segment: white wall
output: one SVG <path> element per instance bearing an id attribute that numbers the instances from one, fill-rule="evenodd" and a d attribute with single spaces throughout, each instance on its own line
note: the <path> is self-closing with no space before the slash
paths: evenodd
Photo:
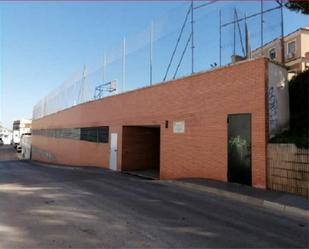
<path id="1" fill-rule="evenodd" d="M 309 31 L 303 31 L 301 35 L 301 56 L 304 57 L 305 57 L 306 52 L 309 52 Z"/>
<path id="2" fill-rule="evenodd" d="M 7 129 L 3 128 L 2 128 L 0 132 L 0 136 L 2 139 L 4 144 L 11 144 L 12 138 L 12 132 Z"/>
<path id="3" fill-rule="evenodd" d="M 9 131 L 6 135 L 5 133 L 3 137 L 2 137 L 4 144 L 8 145 L 11 144 L 12 140 L 12 133 L 10 132 Z"/>
<path id="4" fill-rule="evenodd" d="M 283 131 L 289 129 L 289 94 L 287 76 L 287 70 L 283 67 L 274 63 L 270 62 L 268 68 L 268 96 L 269 130 L 269 134 L 270 138 Z"/>

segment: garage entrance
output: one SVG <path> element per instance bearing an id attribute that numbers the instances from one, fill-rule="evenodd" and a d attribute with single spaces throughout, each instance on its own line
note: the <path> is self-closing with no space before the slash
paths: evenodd
<path id="1" fill-rule="evenodd" d="M 160 173 L 160 126 L 123 126 L 122 145 L 122 171 L 129 172 L 129 173 L 146 177 L 155 179 L 159 179 Z"/>

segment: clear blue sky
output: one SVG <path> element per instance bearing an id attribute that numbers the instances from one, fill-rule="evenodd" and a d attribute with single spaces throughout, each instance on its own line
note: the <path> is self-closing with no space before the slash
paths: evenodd
<path id="1" fill-rule="evenodd" d="M 185 9 L 189 3 L 171 1 L 167 2 L 160 1 L 156 2 L 134 2 L 130 1 L 124 2 L 68 2 L 0 2 L 0 54 L 1 58 L 0 65 L 0 122 L 11 129 L 13 119 L 19 118 L 31 118 L 33 105 L 40 99 L 58 86 L 71 75 L 82 68 L 83 64 L 98 64 L 102 58 L 103 51 L 115 46 L 121 48 L 121 41 L 124 36 L 135 37 L 134 34 L 146 29 L 153 19 L 158 22 L 158 26 L 167 24 L 160 33 L 164 39 L 170 40 L 170 48 L 157 46 L 156 56 L 161 52 L 170 55 L 172 46 L 174 46 L 177 32 L 173 33 L 172 29 L 180 27 Z M 309 25 L 308 17 L 285 11 L 285 32 L 289 33 L 301 26 Z M 209 20 L 209 27 L 196 27 L 197 37 L 205 35 L 204 30 L 209 29 L 210 34 L 218 31 L 211 26 L 217 25 L 217 15 L 213 19 L 208 17 L 206 11 L 196 18 Z M 162 70 L 166 68 L 166 64 L 158 61 L 154 65 L 155 81 L 159 81 L 163 75 Z M 248 7 L 248 13 L 255 11 L 258 6 L 252 4 Z M 197 58 L 197 69 L 207 68 L 202 64 L 198 64 L 199 58 Z M 217 53 L 208 53 L 209 57 L 217 58 Z M 209 16 L 216 11 L 217 7 L 212 7 L 210 12 Z M 280 35 L 278 25 L 275 27 L 276 35 Z M 273 33 L 270 24 L 268 33 Z M 217 38 L 212 42 L 217 46 Z M 134 74 L 139 73 L 136 68 Z"/>

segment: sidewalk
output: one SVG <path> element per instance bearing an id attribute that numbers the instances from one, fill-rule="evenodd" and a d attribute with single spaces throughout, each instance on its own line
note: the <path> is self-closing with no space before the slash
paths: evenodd
<path id="1" fill-rule="evenodd" d="M 177 186 L 193 190 L 209 193 L 229 199 L 252 205 L 267 208 L 272 210 L 299 218 L 304 219 L 309 221 L 309 200 L 304 197 L 282 192 L 277 192 L 269 190 L 259 189 L 243 185 L 232 183 L 223 182 L 205 179 L 198 179 L 169 180 L 155 180 L 157 183 Z M 60 167 L 62 170 L 71 170 L 82 171 L 92 173 L 98 173 L 125 174 L 132 175 L 146 179 L 153 179 L 133 172 L 116 172 L 101 168 L 93 167 L 70 166 Z M 59 168 L 59 165 L 43 163 L 34 161 L 31 161 L 32 164 L 37 165 L 54 168 Z M 30 163 L 25 161 L 23 162 Z"/>
<path id="2" fill-rule="evenodd" d="M 259 189 L 251 187 L 233 183 L 229 183 L 210 180 L 202 179 L 187 179 L 183 180 L 167 180 L 166 182 L 182 187 L 200 191 L 209 193 L 213 194 L 245 203 L 261 207 L 267 208 L 290 215 L 295 216 L 309 220 L 309 200 L 304 197 L 281 192 L 277 192 L 269 190 Z"/>

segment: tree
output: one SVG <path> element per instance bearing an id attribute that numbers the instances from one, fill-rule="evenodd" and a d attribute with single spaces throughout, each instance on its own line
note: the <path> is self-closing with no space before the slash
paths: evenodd
<path id="1" fill-rule="evenodd" d="M 295 144 L 298 148 L 309 148 L 309 93 L 309 68 L 305 71 L 300 73 L 292 78 L 289 82 L 289 97 L 290 121 L 289 130 L 283 132 L 270 140 L 270 142 L 275 143 L 291 143 Z"/>
<path id="2" fill-rule="evenodd" d="M 293 11 L 300 12 L 303 14 L 309 15 L 309 0 L 289 0 L 285 5 L 287 8 Z"/>
<path id="3" fill-rule="evenodd" d="M 305 134 L 309 132 L 309 107 L 308 109 L 309 103 L 309 69 L 300 73 L 289 81 L 289 86 L 290 108 L 290 129 L 293 134 L 301 135 Z"/>

